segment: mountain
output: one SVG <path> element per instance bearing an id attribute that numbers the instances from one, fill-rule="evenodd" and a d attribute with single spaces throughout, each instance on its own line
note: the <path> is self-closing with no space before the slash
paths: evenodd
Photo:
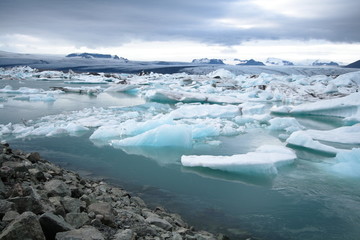
<path id="1" fill-rule="evenodd" d="M 235 65 L 247 66 L 251 66 L 249 65 L 256 66 L 265 66 L 265 64 L 264 63 L 259 61 L 255 61 L 254 59 L 249 59 L 251 60 L 240 60 L 241 62 Z"/>
<path id="2" fill-rule="evenodd" d="M 192 60 L 192 63 L 201 64 L 224 64 L 224 62 L 220 59 L 213 59 L 203 58 L 201 59 L 196 59 Z"/>
<path id="3" fill-rule="evenodd" d="M 360 60 L 357 61 L 352 63 L 344 67 L 351 68 L 360 68 Z"/>
<path id="4" fill-rule="evenodd" d="M 339 64 L 335 62 L 331 61 L 325 61 L 317 60 L 313 62 L 312 65 L 313 66 L 339 66 Z"/>
<path id="5" fill-rule="evenodd" d="M 70 58 L 74 57 L 77 57 L 89 59 L 94 59 L 92 58 L 101 59 L 109 59 L 122 60 L 126 62 L 129 60 L 125 58 L 121 58 L 116 55 L 105 54 L 91 53 L 72 53 L 65 56 Z"/>
<path id="6" fill-rule="evenodd" d="M 293 66 L 294 64 L 294 63 L 289 61 L 277 58 L 268 58 L 265 63 L 266 65 L 271 66 Z"/>

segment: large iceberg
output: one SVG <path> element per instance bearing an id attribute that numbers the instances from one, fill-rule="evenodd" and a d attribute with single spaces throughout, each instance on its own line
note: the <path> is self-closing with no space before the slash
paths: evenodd
<path id="1" fill-rule="evenodd" d="M 156 147 L 171 147 L 190 148 L 192 145 L 192 130 L 189 126 L 185 125 L 172 125 L 166 124 L 138 135 L 120 140 L 112 140 L 111 145 L 115 147 L 137 146 Z"/>
<path id="2" fill-rule="evenodd" d="M 219 156 L 199 155 L 201 156 L 194 155 L 182 156 L 181 161 L 182 165 L 188 167 L 205 167 L 213 169 L 226 171 L 231 172 L 247 174 L 257 174 L 274 175 L 278 172 L 277 168 L 284 165 L 292 163 L 296 158 L 296 154 L 289 149 L 283 146 L 265 145 L 257 148 L 255 152 L 250 152 L 246 154 L 241 154 L 229 156 Z"/>
<path id="3" fill-rule="evenodd" d="M 310 103 L 306 103 L 296 106 L 290 107 L 286 106 L 284 111 L 284 107 L 278 108 L 273 108 L 272 111 L 274 113 L 278 113 L 282 114 L 286 113 L 294 115 L 321 115 L 346 118 L 344 117 L 351 117 L 355 115 L 358 116 L 360 111 L 360 92 L 356 92 L 344 97 L 332 99 L 322 100 L 316 102 Z"/>

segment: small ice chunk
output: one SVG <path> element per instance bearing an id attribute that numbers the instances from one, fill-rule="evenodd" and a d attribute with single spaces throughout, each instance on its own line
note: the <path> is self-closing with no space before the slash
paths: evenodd
<path id="1" fill-rule="evenodd" d="M 335 160 L 338 162 L 332 166 L 331 169 L 338 174 L 343 175 L 349 177 L 360 177 L 360 160 L 359 162 L 360 156 L 360 150 L 359 148 L 355 148 L 350 151 L 344 151 L 340 152 L 336 155 Z"/>
<path id="2" fill-rule="evenodd" d="M 283 130 L 287 132 L 294 132 L 300 130 L 302 130 L 304 127 L 300 125 L 298 121 L 294 118 L 290 117 L 286 117 L 280 118 L 281 117 L 277 117 L 270 120 L 269 119 L 270 126 L 267 128 L 274 131 L 278 131 Z"/>
<path id="3" fill-rule="evenodd" d="M 207 167 L 213 169 L 226 171 L 231 172 L 249 174 L 254 174 L 277 175 L 277 167 L 292 163 L 296 158 L 296 154 L 291 150 L 283 146 L 265 145 L 257 148 L 255 152 L 250 152 L 245 154 L 241 154 L 229 156 L 216 156 L 204 155 L 198 156 L 194 155 L 182 156 L 181 160 L 182 166 L 193 167 Z"/>
<path id="4" fill-rule="evenodd" d="M 333 154 L 335 155 L 339 150 L 335 148 L 321 143 L 313 139 L 310 135 L 303 131 L 298 131 L 293 133 L 292 133 L 288 139 L 285 141 L 289 144 L 296 146 L 298 146 L 310 149 L 317 151 Z"/>
<path id="5" fill-rule="evenodd" d="M 181 124 L 177 125 L 172 125 L 166 124 L 161 126 L 138 135 L 120 140 L 112 140 L 111 145 L 115 147 L 128 146 L 137 146 L 160 147 L 173 147 L 190 148 L 192 145 L 192 130 L 189 126 Z"/>

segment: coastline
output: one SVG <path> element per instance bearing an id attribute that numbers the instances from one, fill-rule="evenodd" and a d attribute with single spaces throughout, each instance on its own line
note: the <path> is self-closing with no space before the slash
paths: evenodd
<path id="1" fill-rule="evenodd" d="M 154 210 L 149 209 L 141 198 L 133 196 L 125 190 L 111 185 L 102 181 L 80 177 L 78 173 L 61 168 L 42 158 L 37 152 L 27 153 L 20 150 L 14 150 L 6 143 L 1 143 L 0 148 L 0 227 L 1 231 L 0 239 L 55 239 L 59 240 L 72 239 L 114 239 L 118 240 L 135 239 L 225 239 L 229 239 L 220 233 L 216 235 L 205 231 L 198 231 L 184 222 L 178 214 L 170 213 L 158 206 Z"/>

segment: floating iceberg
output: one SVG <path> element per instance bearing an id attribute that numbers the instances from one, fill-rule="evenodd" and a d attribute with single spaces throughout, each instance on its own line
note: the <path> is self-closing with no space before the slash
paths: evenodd
<path id="1" fill-rule="evenodd" d="M 303 131 L 299 131 L 292 133 L 288 139 L 286 141 L 288 144 L 300 147 L 302 147 L 317 151 L 335 155 L 339 152 L 339 149 L 323 144 L 318 141 L 314 140 L 310 135 Z"/>
<path id="2" fill-rule="evenodd" d="M 174 119 L 193 118 L 207 118 L 205 117 L 215 118 L 219 117 L 224 118 L 232 118 L 240 114 L 240 110 L 239 107 L 232 105 L 223 105 L 225 106 L 217 105 L 211 105 L 207 104 L 197 105 L 191 105 L 187 104 L 189 105 L 183 105 L 173 111 L 168 115 Z"/>
<path id="3" fill-rule="evenodd" d="M 172 125 L 166 124 L 161 126 L 138 135 L 120 140 L 112 140 L 111 145 L 115 147 L 134 146 L 160 147 L 171 147 L 190 148 L 192 145 L 192 130 L 189 126 L 185 125 Z"/>
<path id="4" fill-rule="evenodd" d="M 359 148 L 355 148 L 350 151 L 346 151 L 340 152 L 337 154 L 335 158 L 336 162 L 331 168 L 332 171 L 338 174 L 349 177 L 360 177 L 360 150 Z"/>
<path id="5" fill-rule="evenodd" d="M 321 115 L 339 117 L 345 118 L 346 117 L 350 117 L 354 115 L 358 115 L 360 111 L 360 92 L 356 92 L 344 97 L 334 99 L 322 100 L 312 103 L 307 103 L 292 107 L 286 107 L 286 110 L 282 108 L 273 108 L 272 111 L 274 113 L 286 113 L 287 109 L 287 114 L 298 115 Z"/>
<path id="6" fill-rule="evenodd" d="M 105 88 L 105 92 L 127 92 L 135 89 L 139 87 L 140 86 L 129 84 L 115 84 L 117 85 L 113 85 L 106 89 Z"/>
<path id="7" fill-rule="evenodd" d="M 181 161 L 182 165 L 188 167 L 205 167 L 213 169 L 226 171 L 231 172 L 247 174 L 255 174 L 276 175 L 278 171 L 277 168 L 291 163 L 297 158 L 294 152 L 287 148 L 282 146 L 269 145 L 265 145 L 257 148 L 255 152 L 250 152 L 246 154 L 242 154 L 230 156 L 211 156 L 207 155 L 195 156 L 197 155 L 182 156 Z"/>
<path id="8" fill-rule="evenodd" d="M 360 124 L 356 124 L 352 126 L 349 126 L 341 127 L 331 130 L 322 131 L 320 130 L 310 130 L 304 131 L 309 135 L 314 139 L 322 141 L 338 143 L 347 144 L 360 144 Z"/>
<path id="9" fill-rule="evenodd" d="M 285 131 L 290 133 L 304 129 L 304 127 L 300 125 L 298 121 L 294 118 L 290 117 L 286 117 L 280 118 L 281 117 L 277 117 L 270 120 L 269 119 L 270 126 L 268 126 L 268 129 L 275 131 Z"/>

